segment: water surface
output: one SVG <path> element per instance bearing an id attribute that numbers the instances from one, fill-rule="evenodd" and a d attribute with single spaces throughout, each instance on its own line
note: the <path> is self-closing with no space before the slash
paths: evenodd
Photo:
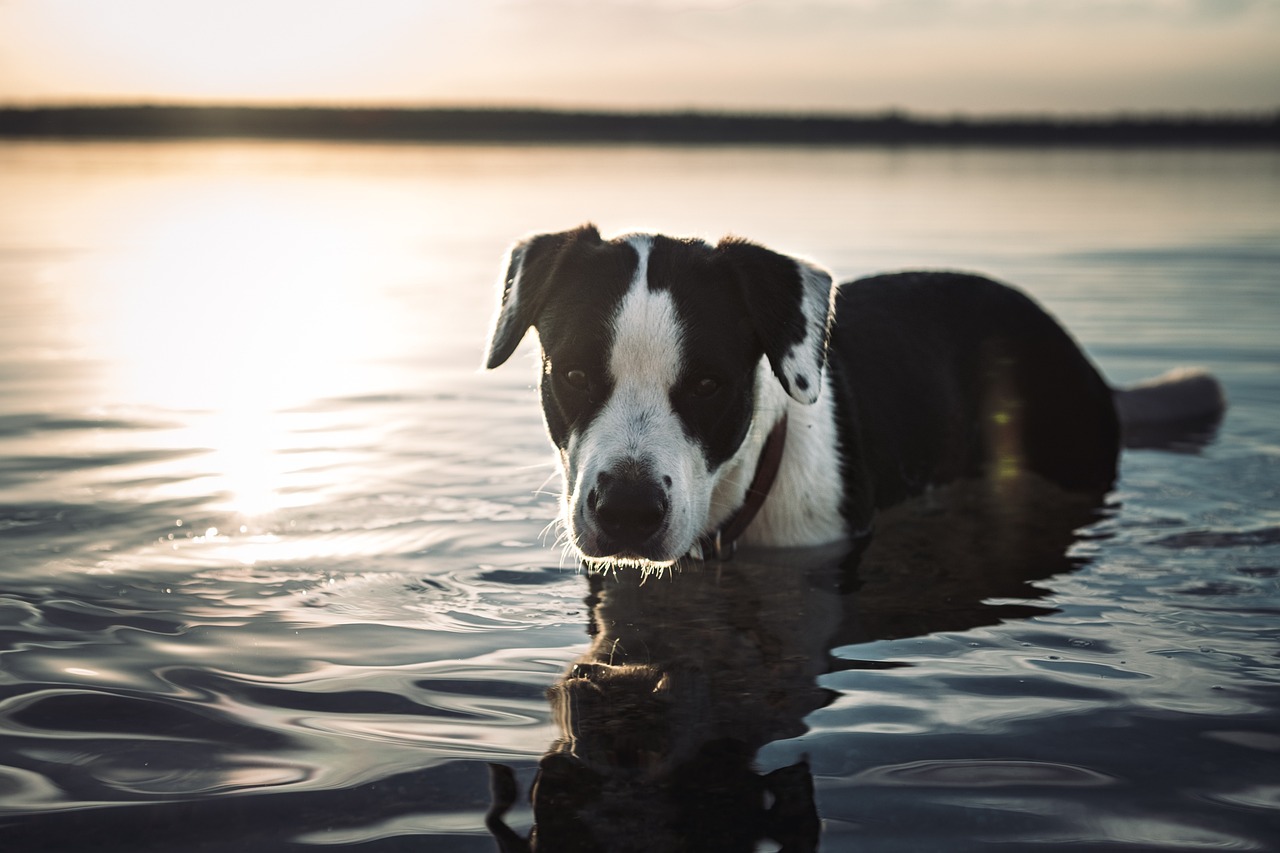
<path id="1" fill-rule="evenodd" d="M 1280 154 L 1271 151 L 865 150 L 386 146 L 222 141 L 181 143 L 0 143 L 0 826 L 10 850 L 489 850 L 490 762 L 510 768 L 523 794 L 539 759 L 571 732 L 601 764 L 656 767 L 729 738 L 707 776 L 818 813 L 823 850 L 1150 849 L 1268 850 L 1280 846 L 1280 218 Z M 592 587 L 555 545 L 555 473 L 534 394 L 532 349 L 492 375 L 477 370 L 504 250 L 517 236 L 592 221 L 608 233 L 641 228 L 713 238 L 732 233 L 817 259 L 843 278 L 902 266 L 976 269 L 1020 284 L 1061 317 L 1112 381 L 1130 382 L 1182 363 L 1206 366 L 1223 380 L 1232 408 L 1211 444 L 1127 452 L 1111 507 L 1079 533 L 1030 499 L 1019 522 L 1036 528 L 1007 550 L 973 519 L 911 515 L 906 543 L 884 543 L 854 585 L 833 577 L 830 554 L 762 555 L 728 570 Z M 598 823 L 648 828 L 646 844 L 695 849 L 692 826 L 745 832 L 732 849 L 777 849 L 704 783 L 682 800 L 652 786 L 622 787 Z M 620 692 L 562 711 L 576 660 L 648 664 Z M 623 760 L 615 716 L 628 750 L 653 733 L 653 756 Z M 806 758 L 815 794 L 804 803 L 804 776 L 774 775 Z M 518 804 L 505 820 L 521 836 L 534 816 Z"/>

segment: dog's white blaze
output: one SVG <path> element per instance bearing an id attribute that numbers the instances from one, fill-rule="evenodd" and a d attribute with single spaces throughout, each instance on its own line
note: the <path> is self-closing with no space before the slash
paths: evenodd
<path id="1" fill-rule="evenodd" d="M 627 239 L 640 256 L 634 278 L 613 319 L 613 339 L 608 366 L 614 385 L 613 393 L 590 425 L 569 447 L 576 464 L 576 475 L 566 509 L 576 543 L 589 553 L 595 534 L 584 504 L 600 473 L 624 463 L 644 464 L 662 487 L 670 477 L 668 518 L 661 545 L 672 561 L 688 551 L 699 532 L 710 499 L 711 481 L 702 449 L 687 436 L 669 397 L 682 372 L 682 327 L 670 292 L 649 290 L 647 273 L 652 237 L 636 236 Z"/>

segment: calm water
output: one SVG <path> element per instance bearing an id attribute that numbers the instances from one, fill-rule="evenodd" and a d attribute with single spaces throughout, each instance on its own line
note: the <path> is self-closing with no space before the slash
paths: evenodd
<path id="1" fill-rule="evenodd" d="M 785 769 L 807 755 L 824 851 L 1280 849 L 1280 152 L 894 151 L 363 146 L 225 142 L 181 144 L 0 144 L 0 834 L 5 850 L 492 850 L 488 762 L 512 768 L 522 796 L 505 821 L 523 835 L 534 818 L 524 798 L 538 759 L 573 727 L 579 753 L 603 766 L 638 748 L 660 767 L 703 756 L 664 787 L 624 769 L 596 783 L 595 832 L 643 840 L 635 849 L 713 849 L 697 833 L 739 834 L 735 849 L 777 850 L 759 836 L 768 819 L 728 808 L 726 790 L 768 790 L 770 801 L 807 809 L 803 772 Z M 970 519 L 915 513 L 900 544 L 870 559 L 855 584 L 831 579 L 829 554 L 755 555 L 724 568 L 639 584 L 624 576 L 594 591 L 554 545 L 555 474 L 534 395 L 531 354 L 490 375 L 477 371 L 503 249 L 518 235 L 594 220 L 607 232 L 644 228 L 713 237 L 732 232 L 817 259 L 844 277 L 905 266 L 974 268 L 1019 283 L 1062 317 L 1113 382 L 1129 382 L 1183 363 L 1207 366 L 1224 381 L 1232 409 L 1209 446 L 1127 451 L 1112 508 L 1073 540 L 1030 500 L 1021 519 L 1033 532 L 1008 549 Z M 578 658 L 647 665 L 670 682 L 592 698 L 558 683 Z"/>

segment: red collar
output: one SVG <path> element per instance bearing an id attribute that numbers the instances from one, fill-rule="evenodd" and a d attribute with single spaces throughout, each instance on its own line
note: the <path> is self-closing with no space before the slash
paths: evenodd
<path id="1" fill-rule="evenodd" d="M 771 431 L 761 451 L 754 476 L 747 490 L 742 506 L 715 533 L 702 538 L 701 549 L 704 559 L 730 560 L 736 549 L 736 542 L 755 518 L 762 507 L 777 476 L 784 450 L 787 428 L 787 417 L 785 413 Z"/>

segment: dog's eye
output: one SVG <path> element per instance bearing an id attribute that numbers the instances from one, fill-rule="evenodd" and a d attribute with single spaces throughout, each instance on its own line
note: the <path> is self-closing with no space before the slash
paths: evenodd
<path id="1" fill-rule="evenodd" d="M 692 396 L 698 398 L 708 398 L 715 394 L 719 389 L 720 385 L 714 378 L 708 377 L 703 377 L 691 383 L 688 388 L 688 393 Z"/>
<path id="2" fill-rule="evenodd" d="M 572 387 L 578 390 L 588 390 L 590 382 L 585 371 L 580 369 L 570 369 L 563 374 L 565 381 Z"/>

